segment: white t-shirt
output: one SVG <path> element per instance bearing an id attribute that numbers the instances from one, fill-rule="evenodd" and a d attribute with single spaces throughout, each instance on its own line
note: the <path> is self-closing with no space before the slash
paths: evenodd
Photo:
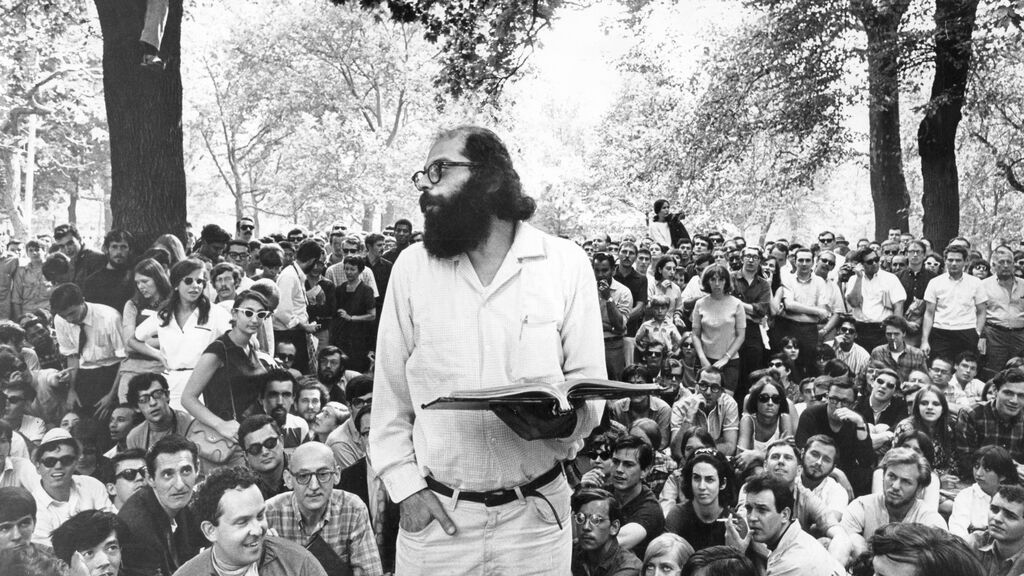
<path id="1" fill-rule="evenodd" d="M 924 298 L 926 302 L 935 304 L 935 311 L 933 327 L 948 330 L 962 330 L 973 329 L 977 327 L 976 307 L 988 301 L 982 288 L 980 279 L 968 274 L 963 274 L 959 280 L 952 280 L 946 272 L 932 279 L 926 287 Z"/>

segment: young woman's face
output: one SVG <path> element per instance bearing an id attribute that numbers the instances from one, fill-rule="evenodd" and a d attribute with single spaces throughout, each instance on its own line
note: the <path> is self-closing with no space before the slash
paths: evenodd
<path id="1" fill-rule="evenodd" d="M 997 474 L 993 471 L 985 467 L 981 461 L 974 463 L 973 472 L 974 480 L 985 493 L 993 496 L 998 489 L 1001 482 L 1006 479 Z"/>
<path id="2" fill-rule="evenodd" d="M 645 562 L 643 576 L 680 576 L 682 573 L 682 569 L 671 554 L 665 553 L 654 557 Z"/>
<path id="3" fill-rule="evenodd" d="M 134 279 L 137 289 L 142 297 L 147 300 L 151 300 L 157 293 L 157 287 L 155 281 L 148 276 L 141 274 L 135 274 Z"/>
<path id="4" fill-rule="evenodd" d="M 932 391 L 922 392 L 918 402 L 920 417 L 926 422 L 930 424 L 937 422 L 943 414 L 942 406 L 939 397 Z"/>
<path id="5" fill-rule="evenodd" d="M 937 273 L 941 265 L 940 261 L 934 258 L 929 257 L 925 260 L 924 264 L 924 268 L 928 270 L 933 273 Z"/>
<path id="6" fill-rule="evenodd" d="M 786 353 L 790 360 L 795 362 L 799 356 L 800 350 L 798 345 L 790 341 L 785 344 L 783 351 Z"/>
<path id="7" fill-rule="evenodd" d="M 261 304 L 255 300 L 245 299 L 237 308 L 232 311 L 232 316 L 236 327 L 242 332 L 246 334 L 255 334 L 264 321 L 258 317 L 258 313 L 265 310 Z"/>
<path id="8" fill-rule="evenodd" d="M 690 480 L 695 502 L 705 506 L 713 505 L 718 501 L 720 486 L 720 481 L 717 469 L 709 463 L 705 462 L 700 462 L 693 466 L 692 472 Z"/>
<path id="9" fill-rule="evenodd" d="M 770 418 L 774 418 L 779 415 L 780 405 L 783 394 L 773 383 L 764 384 L 764 386 L 756 399 L 756 408 L 759 415 Z"/>
<path id="10" fill-rule="evenodd" d="M 205 267 L 193 271 L 181 279 L 176 288 L 182 301 L 189 303 L 195 303 L 203 294 L 207 283 Z"/>

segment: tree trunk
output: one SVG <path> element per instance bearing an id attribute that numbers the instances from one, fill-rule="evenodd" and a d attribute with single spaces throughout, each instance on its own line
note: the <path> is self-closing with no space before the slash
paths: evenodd
<path id="1" fill-rule="evenodd" d="M 182 87 L 180 71 L 180 43 L 182 0 L 171 0 L 159 56 L 166 64 L 166 69 L 154 70 L 142 67 L 142 53 L 140 40 L 147 0 L 95 0 L 103 38 L 104 91 L 110 140 L 112 227 L 129 231 L 135 235 L 140 251 L 163 233 L 177 234 L 185 243 L 186 199 L 182 122 Z"/>
<path id="2" fill-rule="evenodd" d="M 959 234 L 960 204 L 958 174 L 955 145 L 972 57 L 971 42 L 979 0 L 936 0 L 935 23 L 935 71 L 929 104 L 917 131 L 923 183 L 923 236 L 930 240 L 938 252 L 948 244 L 949 240 Z"/>
<path id="3" fill-rule="evenodd" d="M 887 9 L 877 10 L 873 4 L 855 2 L 854 11 L 864 25 L 868 41 L 867 46 L 869 101 L 870 184 L 874 208 L 875 224 L 875 239 L 880 241 L 887 237 L 888 230 L 895 228 L 905 231 L 909 231 L 909 210 L 910 200 L 903 171 L 900 126 L 900 109 L 898 32 L 901 18 L 906 8 L 906 3 L 895 2 Z"/>
<path id="4" fill-rule="evenodd" d="M 77 206 L 80 195 L 80 177 L 80 171 L 75 170 L 72 177 L 72 187 L 69 192 L 68 215 L 67 222 L 77 226 Z"/>
<path id="5" fill-rule="evenodd" d="M 31 233 L 33 226 L 34 200 L 34 190 L 36 166 L 37 135 L 39 123 L 39 115 L 33 114 L 27 117 L 27 131 L 26 158 L 24 168 L 24 195 L 22 203 L 22 216 L 25 229 Z"/>

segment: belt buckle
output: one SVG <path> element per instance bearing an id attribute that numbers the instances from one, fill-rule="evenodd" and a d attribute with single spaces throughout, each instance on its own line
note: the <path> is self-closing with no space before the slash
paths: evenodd
<path id="1" fill-rule="evenodd" d="M 505 495 L 507 491 L 503 490 L 496 490 L 496 491 L 483 492 L 483 501 L 484 505 L 489 507 L 491 506 L 498 505 L 500 501 Z"/>

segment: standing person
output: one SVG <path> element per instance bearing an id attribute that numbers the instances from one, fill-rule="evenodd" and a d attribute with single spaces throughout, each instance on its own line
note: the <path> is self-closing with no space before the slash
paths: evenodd
<path id="1" fill-rule="evenodd" d="M 102 419 L 117 403 L 117 375 L 121 360 L 125 357 L 124 342 L 121 334 L 120 313 L 107 306 L 86 302 L 78 285 L 67 283 L 57 287 L 51 295 L 51 309 L 56 315 L 54 322 L 61 354 L 66 357 L 71 375 L 66 403 L 68 408 L 81 407 L 85 415 L 95 415 Z"/>
<path id="2" fill-rule="evenodd" d="M 911 372 L 915 370 L 927 371 L 927 357 L 920 349 L 908 344 L 906 339 L 910 330 L 910 325 L 904 318 L 894 315 L 885 319 L 882 324 L 887 344 L 881 345 L 870 351 L 870 360 L 882 362 L 887 368 L 897 371 L 901 382 L 907 382 Z"/>
<path id="3" fill-rule="evenodd" d="M 119 372 L 118 392 L 119 398 L 126 398 L 128 383 L 135 375 L 152 372 L 162 372 L 165 367 L 163 359 L 159 351 L 153 346 L 155 342 L 140 342 L 134 339 L 136 329 L 148 318 L 155 317 L 157 312 L 170 295 L 172 290 L 166 271 L 155 259 L 147 258 L 140 261 L 134 269 L 135 292 L 132 298 L 124 304 L 121 320 L 122 339 L 125 340 L 127 357 L 122 361 Z"/>
<path id="4" fill-rule="evenodd" d="M 108 259 L 103 254 L 83 246 L 79 232 L 74 224 L 61 224 L 54 229 L 54 243 L 59 246 L 61 251 L 69 260 L 70 267 L 68 281 L 81 285 L 85 279 L 106 265 Z"/>
<path id="5" fill-rule="evenodd" d="M 879 268 L 880 255 L 869 247 L 850 256 L 852 261 L 860 264 L 852 281 L 848 282 L 846 291 L 847 301 L 851 307 L 858 335 L 857 344 L 869 351 L 886 342 L 881 322 L 890 316 L 903 314 L 903 304 L 906 299 L 905 291 L 897 276 Z"/>
<path id="6" fill-rule="evenodd" d="M 742 265 L 740 270 L 733 275 L 734 288 L 733 293 L 742 303 L 746 324 L 743 342 L 739 352 L 739 382 L 733 397 L 739 402 L 747 392 L 751 383 L 749 374 L 765 366 L 765 346 L 760 327 L 761 323 L 770 313 L 771 288 L 761 269 L 761 252 L 759 248 L 750 246 L 742 249 Z"/>
<path id="7" fill-rule="evenodd" d="M 701 283 L 705 292 L 709 294 L 696 302 L 692 315 L 693 337 L 694 346 L 703 369 L 712 366 L 723 372 L 723 385 L 730 394 L 736 390 L 739 377 L 739 362 L 738 353 L 744 341 L 746 326 L 746 318 L 742 302 L 732 295 L 732 278 L 728 270 L 723 266 L 717 264 L 707 267 L 701 277 Z"/>
<path id="8" fill-rule="evenodd" d="M 85 279 L 80 285 L 87 301 L 105 305 L 117 310 L 122 310 L 125 304 L 133 295 L 133 278 L 131 269 L 134 238 L 128 231 L 112 230 L 104 236 L 103 249 L 107 261 L 105 266 Z"/>
<path id="9" fill-rule="evenodd" d="M 921 350 L 932 358 L 938 356 L 951 358 L 966 350 L 985 352 L 983 343 L 978 343 L 986 322 L 987 306 L 987 297 L 981 285 L 982 280 L 963 272 L 969 252 L 959 245 L 952 245 L 944 251 L 947 272 L 931 280 L 926 288 L 925 297 L 926 307 L 923 321 Z"/>
<path id="10" fill-rule="evenodd" d="M 365 267 L 364 260 L 358 256 L 348 255 L 343 261 L 345 281 L 336 287 L 334 293 L 334 300 L 336 307 L 331 343 L 344 351 L 348 356 L 351 369 L 361 372 L 367 370 L 370 364 L 368 353 L 373 345 L 371 341 L 373 324 L 378 315 L 372 289 L 361 281 L 360 275 Z"/>
<path id="11" fill-rule="evenodd" d="M 986 317 L 983 338 L 986 350 L 985 367 L 987 373 L 992 374 L 1003 370 L 1008 359 L 1021 353 L 1024 348 L 1024 279 L 1014 276 L 1013 252 L 1007 246 L 1000 246 L 993 252 L 994 275 L 982 280 L 981 289 L 986 299 Z"/>
<path id="12" fill-rule="evenodd" d="M 631 294 L 633 301 L 627 320 L 624 343 L 625 362 L 630 365 L 633 361 L 633 353 L 635 345 L 634 337 L 643 321 L 648 299 L 648 284 L 646 275 L 640 273 L 633 268 L 638 252 L 635 243 L 628 241 L 623 241 L 620 245 L 618 254 L 619 258 L 613 276 L 614 280 L 627 287 Z"/>
<path id="13" fill-rule="evenodd" d="M 213 306 L 207 296 L 208 272 L 203 262 L 194 258 L 188 258 L 174 265 L 170 272 L 171 294 L 155 316 L 151 316 L 137 327 L 133 336 L 133 344 L 137 347 L 145 345 L 155 339 L 160 347 L 155 351 L 150 345 L 150 352 L 156 352 L 168 371 L 167 379 L 170 386 L 170 403 L 172 408 L 180 408 L 182 395 L 186 384 L 204 351 L 213 342 L 230 329 L 231 314 L 220 306 Z"/>
<path id="14" fill-rule="evenodd" d="M 897 276 L 903 286 L 907 297 L 904 303 L 904 316 L 908 323 L 908 330 L 906 335 L 910 343 L 915 346 L 919 345 L 925 307 L 924 296 L 927 285 L 937 275 L 925 266 L 925 257 L 928 251 L 926 246 L 921 240 L 913 240 L 907 243 L 907 267 L 900 271 Z"/>
<path id="15" fill-rule="evenodd" d="M 280 294 L 280 303 L 273 312 L 274 342 L 291 341 L 296 347 L 297 354 L 295 359 L 294 368 L 304 374 L 309 372 L 311 359 L 309 335 L 318 331 L 318 325 L 309 319 L 305 286 L 306 275 L 324 255 L 324 248 L 313 240 L 305 240 L 298 248 L 294 261 L 286 266 L 277 278 L 277 284 Z"/>
<path id="16" fill-rule="evenodd" d="M 412 223 L 408 220 L 403 218 L 395 221 L 394 226 L 394 233 L 395 247 L 383 254 L 383 258 L 395 264 L 400 254 L 411 245 L 412 235 Z"/>
<path id="17" fill-rule="evenodd" d="M 366 249 L 366 266 L 372 271 L 376 284 L 376 292 L 375 309 L 381 310 L 393 266 L 392 262 L 383 257 L 385 237 L 381 234 L 373 233 L 367 236 L 364 241 Z M 375 319 L 373 323 L 373 334 L 372 343 L 375 343 L 380 319 Z"/>
<path id="18" fill-rule="evenodd" d="M 772 333 L 772 351 L 782 351 L 781 339 L 786 336 L 793 336 L 799 341 L 801 374 L 814 374 L 815 351 L 818 345 L 818 322 L 828 320 L 832 314 L 829 305 L 831 300 L 828 286 L 824 279 L 812 273 L 813 253 L 806 249 L 796 250 L 796 274 L 781 273 L 782 285 L 775 295 L 772 309 L 778 313 Z M 783 260 L 780 265 L 786 264 Z"/>
<path id="19" fill-rule="evenodd" d="M 25 245 L 28 258 L 28 262 L 20 266 L 14 276 L 11 299 L 12 311 L 12 319 L 20 319 L 24 313 L 38 309 L 49 309 L 49 296 L 52 290 L 52 284 L 42 275 L 43 253 L 41 244 L 36 240 L 29 240 Z"/>
<path id="20" fill-rule="evenodd" d="M 564 416 L 530 408 L 494 412 L 423 411 L 421 405 L 454 390 L 477 389 L 482 382 L 506 384 L 523 380 L 604 377 L 600 316 L 594 275 L 585 254 L 570 242 L 547 236 L 523 221 L 534 213 L 535 201 L 524 195 L 506 147 L 492 131 L 475 127 L 462 127 L 442 134 L 431 148 L 424 169 L 414 175 L 425 217 L 424 245 L 409 248 L 394 267 L 381 318 L 369 453 L 391 496 L 400 503 L 402 518 L 397 548 L 396 572 L 403 574 L 471 574 L 485 565 L 493 572 L 563 574 L 570 572 L 569 487 L 559 463 L 574 456 L 579 443 L 598 422 L 602 402 L 584 402 Z"/>
<path id="21" fill-rule="evenodd" d="M 593 271 L 596 279 L 604 340 L 604 350 L 607 373 L 611 379 L 622 378 L 622 372 L 626 365 L 624 349 L 624 337 L 629 316 L 632 309 L 632 296 L 629 290 L 613 278 L 615 262 L 611 255 L 601 252 L 593 256 Z"/>

